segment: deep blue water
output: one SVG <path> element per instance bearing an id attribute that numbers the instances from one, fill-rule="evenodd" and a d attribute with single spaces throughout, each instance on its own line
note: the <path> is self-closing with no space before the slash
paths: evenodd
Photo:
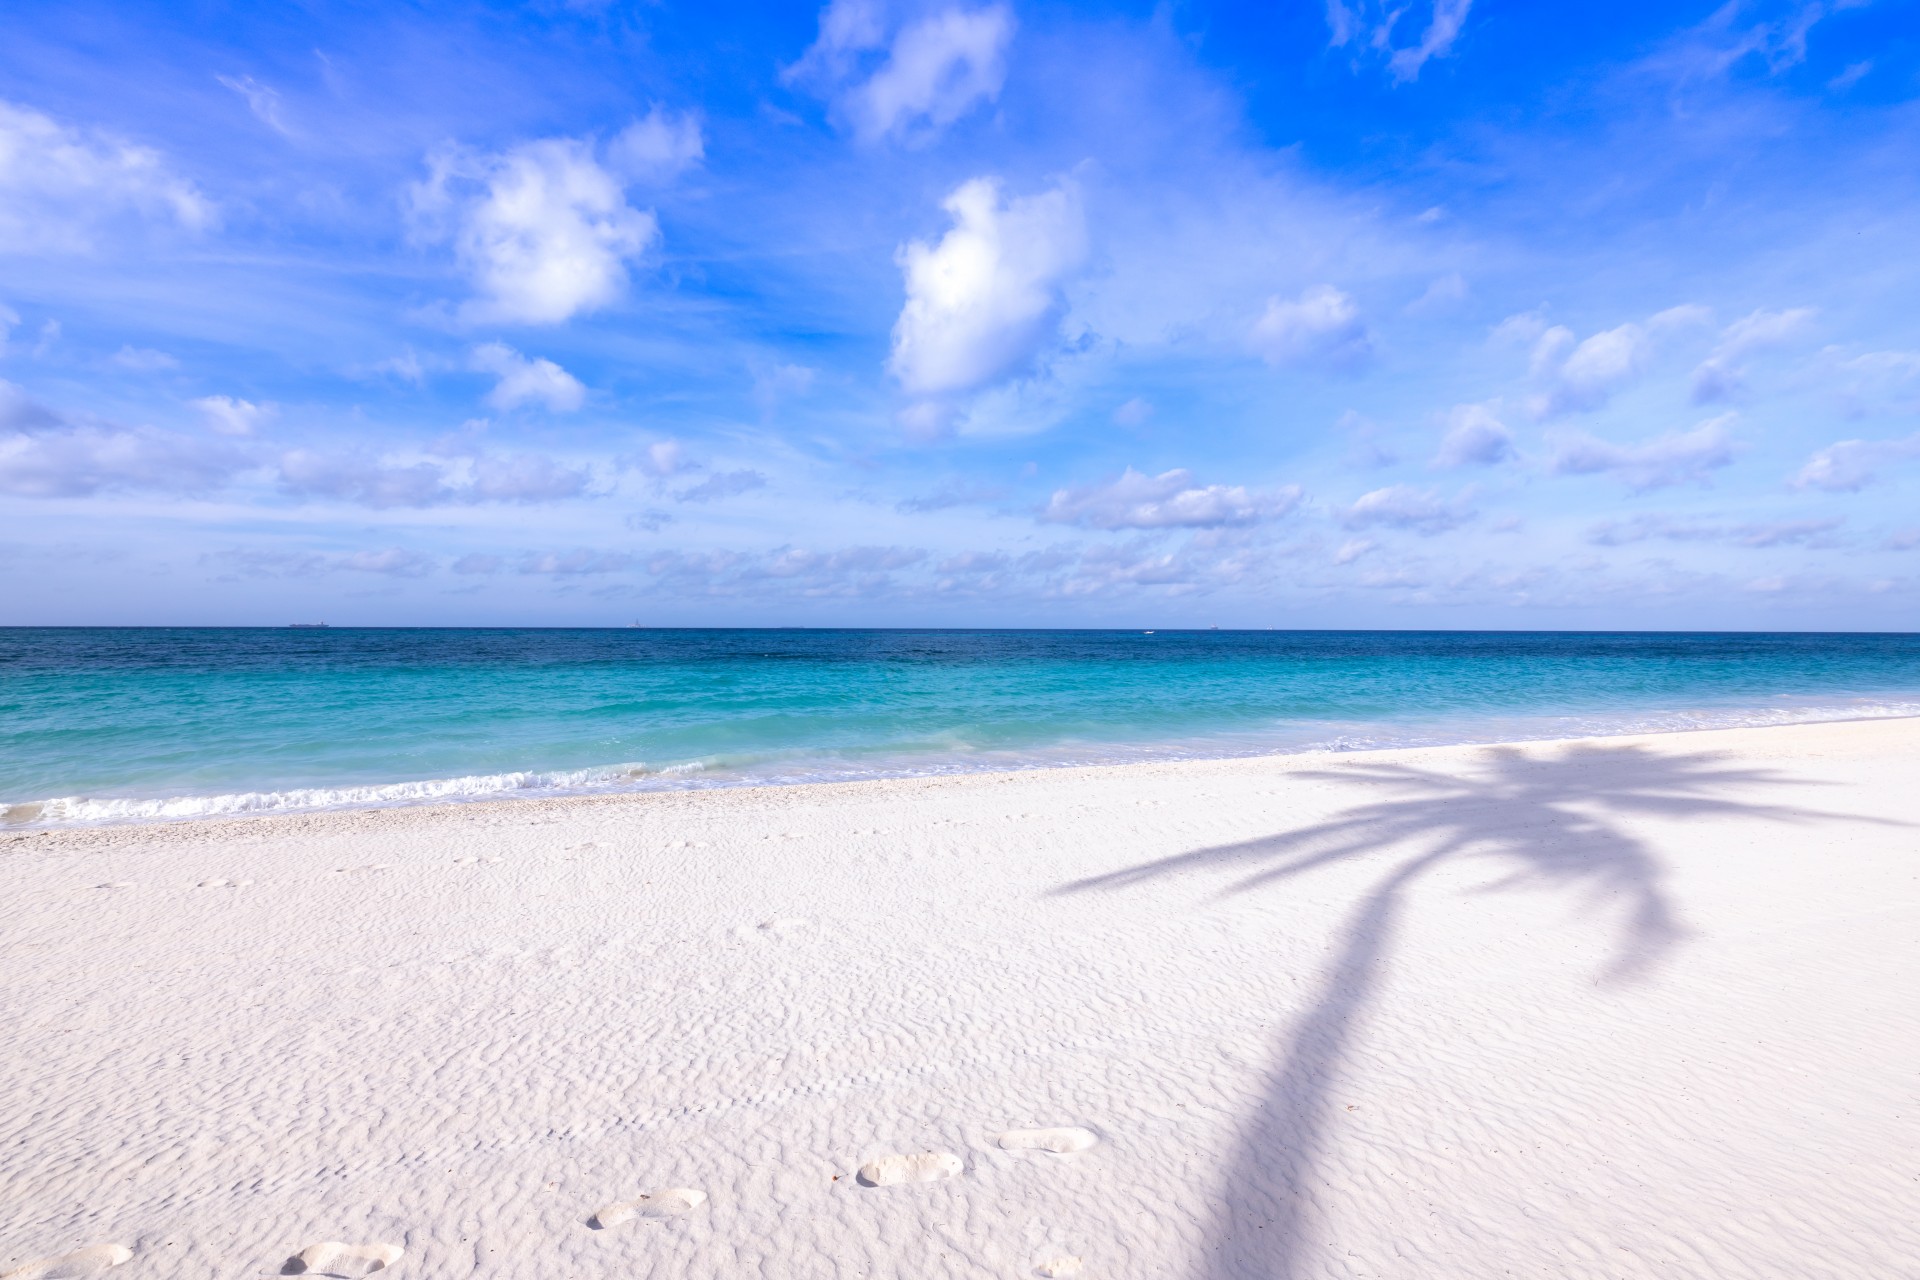
<path id="1" fill-rule="evenodd" d="M 1337 747 L 1350 748 L 1920 714 L 1920 635 L 1635 633 L 241 629 L 0 629 L 0 801 L 6 822 L 84 821 L 504 794 L 824 779 Z"/>

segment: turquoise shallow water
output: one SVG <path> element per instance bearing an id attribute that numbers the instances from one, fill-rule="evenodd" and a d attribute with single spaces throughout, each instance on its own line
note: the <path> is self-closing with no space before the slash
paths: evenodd
<path id="1" fill-rule="evenodd" d="M 1920 713 L 1920 635 L 1580 633 L 564 630 L 0 629 L 0 822 L 90 822 L 566 791 L 838 779 L 977 769 L 1579 735 Z"/>

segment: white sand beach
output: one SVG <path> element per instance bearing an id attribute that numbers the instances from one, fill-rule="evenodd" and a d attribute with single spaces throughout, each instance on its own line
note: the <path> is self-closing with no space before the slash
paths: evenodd
<path id="1" fill-rule="evenodd" d="M 166 1278 L 385 1273 L 400 1277 L 1712 1277 L 1892 1277 L 1920 1275 L 1920 721 L 1899 720 L 1552 743 L 1045 771 L 923 780 L 514 802 L 0 835 L 6 1100 L 0 1136 L 0 1273 Z"/>

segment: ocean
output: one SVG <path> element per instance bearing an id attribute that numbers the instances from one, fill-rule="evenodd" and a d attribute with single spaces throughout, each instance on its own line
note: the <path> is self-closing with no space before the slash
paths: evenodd
<path id="1" fill-rule="evenodd" d="M 555 793 L 818 781 L 1327 749 L 1343 750 L 1920 715 L 1920 634 L 1159 631 L 0 628 L 0 823 L 16 826 L 133 821 Z"/>

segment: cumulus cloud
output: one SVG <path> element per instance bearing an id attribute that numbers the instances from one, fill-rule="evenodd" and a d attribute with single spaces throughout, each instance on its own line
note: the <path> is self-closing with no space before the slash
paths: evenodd
<path id="1" fill-rule="evenodd" d="M 822 12 L 818 40 L 784 76 L 789 82 L 815 83 L 832 97 L 836 111 L 863 141 L 872 142 L 890 137 L 921 140 L 957 121 L 981 103 L 996 99 L 1004 82 L 1006 54 L 1016 28 L 1012 12 L 1006 4 L 941 8 L 901 28 L 889 43 L 880 7 L 868 0 L 836 0 Z"/>
<path id="2" fill-rule="evenodd" d="M 1532 376 L 1546 387 L 1529 405 L 1535 417 L 1545 418 L 1604 406 L 1614 392 L 1644 371 L 1653 349 L 1645 329 L 1630 322 L 1581 340 L 1566 326 L 1549 327 L 1534 340 L 1530 363 Z"/>
<path id="3" fill-rule="evenodd" d="M 767 483 L 766 477 L 757 471 L 742 469 L 714 474 L 698 484 L 674 494 L 675 501 L 686 503 L 709 503 L 764 487 Z"/>
<path id="4" fill-rule="evenodd" d="M 1656 539 L 1679 542 L 1711 542 L 1760 549 L 1792 545 L 1823 547 L 1834 544 L 1829 536 L 1845 522 L 1839 518 L 1727 524 L 1706 520 L 1651 513 L 1620 520 L 1602 521 L 1588 530 L 1588 541 L 1596 545 L 1621 546 Z"/>
<path id="5" fill-rule="evenodd" d="M 1806 333 L 1816 313 L 1813 308 L 1797 308 L 1781 311 L 1758 310 L 1726 327 L 1708 358 L 1695 368 L 1692 378 L 1692 397 L 1697 404 L 1729 398 L 1740 389 L 1745 375 L 1744 359 L 1754 353 L 1787 344 Z"/>
<path id="6" fill-rule="evenodd" d="M 273 404 L 259 404 L 243 399 L 221 395 L 200 397 L 189 402 L 191 406 L 201 411 L 214 431 L 220 434 L 234 436 L 251 436 L 261 424 L 275 416 L 277 409 Z"/>
<path id="7" fill-rule="evenodd" d="M 1341 523 L 1347 528 L 1356 530 L 1377 526 L 1405 529 L 1431 536 L 1449 531 L 1470 521 L 1476 514 L 1463 497 L 1445 501 L 1436 490 L 1420 490 L 1404 484 L 1385 487 L 1364 494 L 1340 514 Z"/>
<path id="8" fill-rule="evenodd" d="M 551 360 L 526 357 L 504 343 L 492 342 L 475 347 L 470 356 L 474 369 L 495 375 L 498 381 L 485 398 L 487 405 L 504 412 L 532 403 L 539 403 L 555 413 L 578 410 L 585 401 L 585 388 L 577 379 Z"/>
<path id="9" fill-rule="evenodd" d="M 1297 485 L 1270 491 L 1251 490 L 1244 486 L 1196 485 L 1190 471 L 1178 468 L 1153 477 L 1128 468 L 1119 478 L 1103 486 L 1057 490 L 1039 516 L 1042 521 L 1108 530 L 1131 529 L 1213 528 L 1250 525 L 1284 516 L 1300 504 L 1301 491 Z"/>
<path id="10" fill-rule="evenodd" d="M 214 209 L 193 183 L 175 173 L 160 152 L 101 133 L 63 124 L 37 111 L 0 100 L 0 253 L 80 252 L 92 249 L 102 232 L 117 219 L 129 216 L 195 230 L 211 225 Z"/>
<path id="11" fill-rule="evenodd" d="M 1419 28 L 1417 17 L 1404 32 L 1400 26 L 1416 7 L 1407 3 L 1390 4 L 1385 0 L 1326 0 L 1326 15 L 1330 33 L 1329 43 L 1333 48 L 1353 47 L 1357 52 L 1384 57 L 1391 76 L 1402 82 L 1415 80 L 1428 61 L 1451 52 L 1471 8 L 1472 0 L 1433 0 L 1426 8 L 1426 24 Z"/>
<path id="12" fill-rule="evenodd" d="M 1295 300 L 1272 297 L 1251 332 L 1251 343 L 1266 362 L 1275 365 L 1317 364 L 1336 369 L 1350 369 L 1365 363 L 1372 354 L 1372 339 L 1354 299 L 1331 285 L 1324 284 L 1308 288 Z"/>
<path id="13" fill-rule="evenodd" d="M 626 200 L 626 175 L 600 164 L 590 139 L 554 138 L 528 142 L 495 154 L 448 148 L 429 156 L 429 176 L 412 190 L 413 210 L 421 236 L 430 241 L 449 241 L 480 295 L 461 308 L 466 320 L 550 325 L 615 302 L 627 287 L 629 265 L 658 243 L 660 232 L 654 213 L 633 208 Z"/>
<path id="14" fill-rule="evenodd" d="M 958 187 L 942 204 L 955 223 L 937 244 L 914 241 L 898 251 L 908 296 L 893 330 L 889 369 L 911 395 L 938 396 L 970 391 L 1026 365 L 1053 330 L 1063 306 L 1063 280 L 1080 265 L 1085 253 L 1084 221 L 1078 191 L 1069 182 L 1037 195 L 1004 200 L 998 180 L 979 177 Z"/>
<path id="15" fill-rule="evenodd" d="M 577 497 L 586 491 L 589 473 L 540 455 L 526 454 L 420 458 L 412 461 L 394 461 L 366 455 L 330 454 L 302 449 L 285 452 L 277 463 L 280 488 L 290 496 L 339 500 L 381 509 L 495 502 L 529 504 Z"/>
<path id="16" fill-rule="evenodd" d="M 1884 467 L 1920 456 L 1920 432 L 1902 439 L 1874 441 L 1852 439 L 1839 441 L 1814 453 L 1794 476 L 1792 482 L 1796 487 L 1821 489 L 1834 492 L 1857 492 L 1875 481 Z"/>
<path id="17" fill-rule="evenodd" d="M 1511 459 L 1516 455 L 1512 433 L 1496 416 L 1493 405 L 1468 404 L 1456 406 L 1448 415 L 1449 427 L 1431 464 L 1438 468 L 1455 468 L 1468 465 L 1494 465 Z"/>
<path id="18" fill-rule="evenodd" d="M 0 492 L 25 497 L 81 497 L 104 491 L 145 491 L 197 496 L 223 488 L 247 465 L 246 457 L 229 444 L 145 427 L 124 427 L 109 423 L 72 420 L 32 400 L 18 386 L 0 380 Z"/>
<path id="19" fill-rule="evenodd" d="M 1708 420 L 1688 431 L 1670 433 L 1632 445 L 1619 445 L 1582 432 L 1562 437 L 1548 467 L 1555 474 L 1612 474 L 1637 491 L 1690 483 L 1707 484 L 1710 472 L 1732 464 L 1736 448 L 1728 429 L 1735 416 L 1730 413 Z"/>

